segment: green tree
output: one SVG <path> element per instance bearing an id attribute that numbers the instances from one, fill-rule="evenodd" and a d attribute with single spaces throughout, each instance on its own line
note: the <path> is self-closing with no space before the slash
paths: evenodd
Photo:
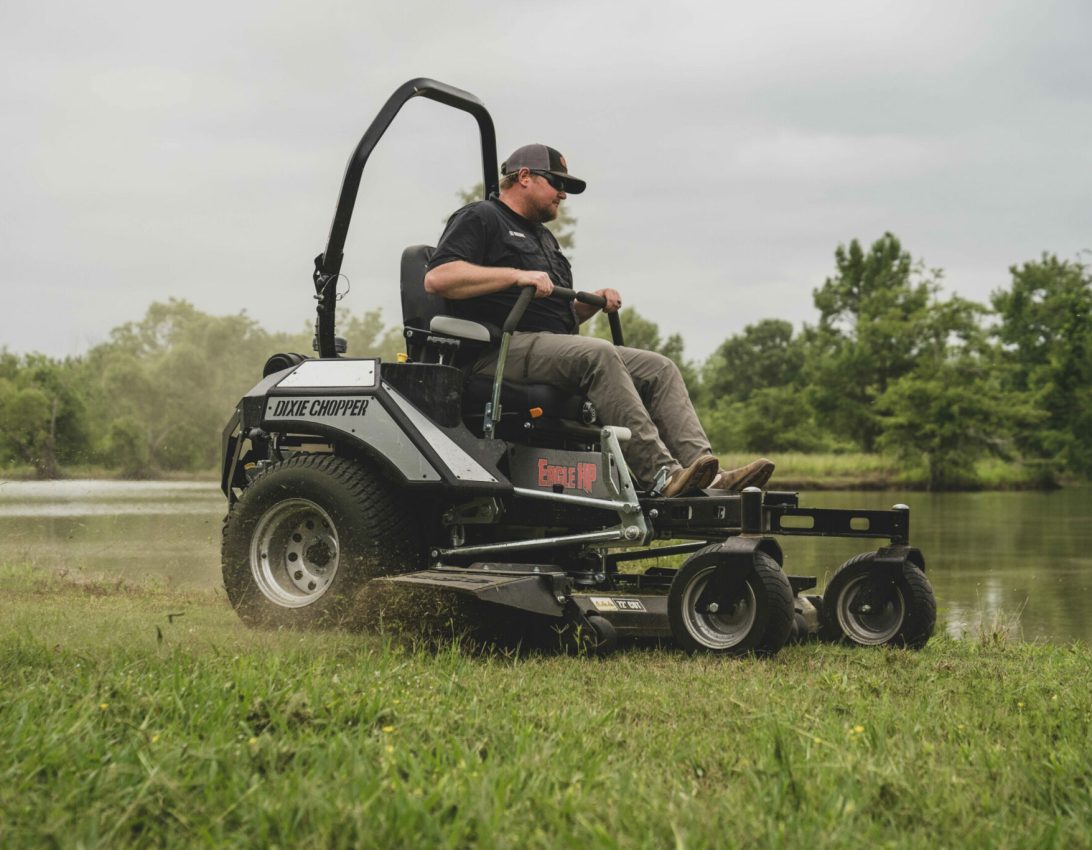
<path id="1" fill-rule="evenodd" d="M 719 450 L 745 450 L 768 454 L 784 451 L 807 452 L 829 450 L 831 446 L 830 438 L 817 426 L 813 409 L 803 401 L 799 390 L 792 386 L 759 387 L 749 395 L 746 401 L 721 400 L 704 412 L 703 421 L 713 446 Z"/>
<path id="2" fill-rule="evenodd" d="M 706 425 L 711 441 L 718 447 L 767 453 L 782 451 L 812 451 L 829 448 L 829 438 L 817 427 L 814 413 L 803 392 L 803 371 L 806 355 L 802 337 L 794 336 L 791 322 L 777 319 L 765 319 L 726 339 L 702 365 L 700 399 L 706 414 Z"/>
<path id="3" fill-rule="evenodd" d="M 338 334 L 345 338 L 348 346 L 346 356 L 353 357 L 379 357 L 385 361 L 395 361 L 399 352 L 405 351 L 405 343 L 401 326 L 386 327 L 380 308 L 357 315 L 338 316 Z"/>
<path id="4" fill-rule="evenodd" d="M 835 252 L 836 273 L 812 294 L 820 315 L 818 327 L 806 329 L 808 356 L 806 374 L 809 398 L 819 418 L 836 434 L 853 440 L 863 451 L 873 451 L 884 426 L 874 405 L 891 384 L 914 369 L 922 353 L 924 326 L 930 321 L 929 310 L 939 286 L 940 273 L 914 261 L 895 236 L 886 232 L 866 253 L 856 239 L 847 246 L 840 245 Z"/>
<path id="5" fill-rule="evenodd" d="M 115 328 L 109 342 L 92 349 L 87 358 L 87 371 L 94 383 L 94 405 L 105 444 L 101 449 L 106 458 L 119 462 L 122 454 L 134 462 L 146 461 L 150 472 L 157 469 L 208 469 L 216 464 L 219 451 L 218 434 L 242 393 L 260 378 L 263 361 L 276 350 L 288 350 L 263 331 L 245 314 L 220 317 L 207 316 L 186 302 L 173 300 L 150 305 L 144 319 Z M 144 447 L 132 448 L 134 434 L 140 432 Z M 131 447 L 120 454 L 122 445 Z"/>
<path id="6" fill-rule="evenodd" d="M 260 379 L 265 361 L 274 353 L 292 351 L 311 356 L 313 329 L 309 324 L 300 334 L 268 333 L 244 313 L 227 316 L 209 316 L 183 300 L 152 304 L 142 319 L 113 329 L 110 341 L 90 351 L 85 369 L 100 436 L 100 457 L 130 476 L 148 476 L 158 470 L 209 469 L 217 464 L 220 447 L 219 434 L 242 394 Z M 378 356 L 391 361 L 402 348 L 401 328 L 385 328 L 380 310 L 357 315 L 339 313 L 338 333 L 347 339 L 350 356 Z"/>
<path id="7" fill-rule="evenodd" d="M 1092 281 L 1088 268 L 1081 263 L 1062 261 L 1053 255 L 1044 254 L 1039 261 L 1011 267 L 1011 288 L 992 293 L 991 301 L 1000 321 L 994 332 L 1002 347 L 1001 356 L 1008 388 L 1031 396 L 1043 415 L 1041 426 L 1019 434 L 1020 448 L 1034 456 L 1054 459 L 1064 466 L 1087 475 L 1092 473 Z"/>
<path id="8" fill-rule="evenodd" d="M 20 387 L 4 378 L 0 383 L 0 437 L 3 450 L 8 459 L 33 465 L 38 470 L 43 464 L 44 447 L 48 439 L 51 410 L 50 399 L 37 387 Z"/>
<path id="9" fill-rule="evenodd" d="M 60 473 L 60 463 L 79 459 L 89 447 L 89 432 L 85 406 L 79 392 L 75 360 L 57 361 L 39 354 L 17 357 L 5 351 L 0 356 L 0 455 L 5 461 L 31 464 L 39 478 L 57 478 Z"/>
<path id="10" fill-rule="evenodd" d="M 931 306 L 926 320 L 918 325 L 921 346 L 914 368 L 891 382 L 875 404 L 883 428 L 877 447 L 895 454 L 908 464 L 924 466 L 928 489 L 942 490 L 975 485 L 974 461 L 988 453 L 1004 455 L 1012 434 L 1033 424 L 1037 417 L 1025 394 L 1005 390 L 995 365 L 995 356 L 978 321 L 985 308 L 957 297 Z"/>
<path id="11" fill-rule="evenodd" d="M 103 458 L 109 466 L 129 478 L 140 478 L 149 477 L 153 471 L 149 455 L 149 448 L 142 424 L 131 418 L 125 417 L 109 422 L 103 448 Z"/>
<path id="12" fill-rule="evenodd" d="M 705 362 L 701 371 L 703 392 L 712 404 L 729 401 L 746 402 L 757 389 L 801 387 L 806 354 L 802 339 L 793 335 L 792 323 L 777 319 L 765 319 L 745 327 L 742 333 L 733 335 L 723 342 Z"/>

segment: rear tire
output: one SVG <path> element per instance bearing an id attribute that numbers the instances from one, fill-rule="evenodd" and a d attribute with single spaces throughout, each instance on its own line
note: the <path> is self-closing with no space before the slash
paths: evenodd
<path id="1" fill-rule="evenodd" d="M 763 552 L 755 552 L 752 570 L 735 586 L 730 606 L 714 611 L 698 611 L 697 602 L 710 578 L 719 567 L 716 563 L 698 561 L 696 557 L 710 550 L 704 549 L 696 553 L 677 573 L 671 585 L 668 600 L 668 612 L 672 633 L 676 643 L 687 652 L 713 652 L 737 656 L 749 653 L 774 654 L 783 647 L 791 634 L 794 612 L 792 591 L 788 579 L 775 560 Z"/>
<path id="2" fill-rule="evenodd" d="M 223 579 L 229 599 L 242 620 L 252 626 L 282 626 L 319 627 L 351 624 L 358 595 L 372 577 L 424 568 L 426 556 L 421 534 L 411 518 L 414 514 L 395 489 L 371 469 L 359 463 L 331 455 L 298 455 L 274 464 L 254 479 L 224 520 L 222 547 Z"/>
<path id="3" fill-rule="evenodd" d="M 876 564 L 875 553 L 868 552 L 854 557 L 841 566 L 829 583 L 824 593 L 821 614 L 823 639 L 855 646 L 871 646 L 890 645 L 921 650 L 933 634 L 936 622 L 936 603 L 933 589 L 923 571 L 907 561 L 902 564 Z"/>

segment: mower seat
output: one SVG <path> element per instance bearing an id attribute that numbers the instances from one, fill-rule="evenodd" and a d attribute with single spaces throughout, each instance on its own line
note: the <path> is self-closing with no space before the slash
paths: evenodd
<path id="1" fill-rule="evenodd" d="M 447 300 L 424 290 L 424 278 L 434 247 L 425 245 L 415 245 L 406 248 L 402 253 L 400 282 L 404 329 L 409 359 L 416 361 L 426 358 L 429 347 L 436 347 L 440 356 L 467 372 L 463 395 L 464 417 L 481 419 L 486 402 L 491 399 L 493 379 L 488 375 L 471 373 L 470 369 L 487 348 L 499 345 L 501 331 L 494 326 L 448 315 Z M 551 385 L 519 383 L 507 380 L 502 383 L 501 405 L 504 412 L 524 420 L 541 418 L 589 423 L 595 419 L 594 410 L 581 395 L 574 396 Z M 445 352 L 445 342 L 450 342 L 450 353 Z"/>
<path id="2" fill-rule="evenodd" d="M 551 385 L 543 384 L 525 384 L 504 380 L 501 391 L 501 410 L 532 417 L 539 416 L 584 422 L 583 409 L 586 401 L 583 397 L 569 394 Z M 491 399 L 493 380 L 491 376 L 482 374 L 471 374 L 464 383 L 463 408 L 465 412 L 481 414 L 485 404 Z M 542 411 L 536 414 L 531 411 Z"/>

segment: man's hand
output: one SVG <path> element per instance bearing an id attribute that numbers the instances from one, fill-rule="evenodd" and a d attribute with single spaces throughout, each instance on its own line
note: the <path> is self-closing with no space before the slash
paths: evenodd
<path id="1" fill-rule="evenodd" d="M 610 313 L 618 311 L 622 305 L 620 294 L 615 289 L 605 288 L 592 293 L 605 299 L 606 305 L 602 308 L 604 312 Z M 574 302 L 574 308 L 579 322 L 583 323 L 599 312 L 600 308 L 580 302 Z"/>
<path id="2" fill-rule="evenodd" d="M 599 289 L 594 293 L 605 299 L 607 303 L 603 309 L 604 312 L 609 313 L 616 312 L 621 308 L 622 304 L 620 295 L 617 290 L 611 288 Z"/>
<path id="3" fill-rule="evenodd" d="M 548 297 L 553 293 L 554 285 L 547 273 L 540 271 L 529 271 L 519 270 L 515 282 L 518 286 L 532 286 L 536 288 L 535 298 L 541 298 Z"/>

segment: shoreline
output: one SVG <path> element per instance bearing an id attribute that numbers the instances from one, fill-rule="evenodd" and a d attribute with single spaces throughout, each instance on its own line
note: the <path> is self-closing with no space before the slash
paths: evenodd
<path id="1" fill-rule="evenodd" d="M 783 475 L 774 474 L 766 489 L 777 491 L 819 492 L 826 491 L 876 491 L 895 490 L 915 492 L 930 492 L 923 478 L 901 470 L 862 470 L 857 473 L 845 469 L 794 471 L 790 465 Z M 87 480 L 150 482 L 206 483 L 214 487 L 219 487 L 219 473 L 213 470 L 160 472 L 154 475 L 128 476 L 118 471 L 100 467 L 71 467 L 61 471 L 61 475 L 55 478 L 40 478 L 29 468 L 0 470 L 0 481 L 37 482 Z M 1074 476 L 1051 478 L 1026 473 L 1014 466 L 1007 466 L 1004 476 L 990 475 L 988 479 L 931 492 L 984 492 L 1035 491 L 1046 492 L 1083 486 L 1088 483 Z M 723 455 L 723 465 L 732 465 L 736 458 Z M 746 463 L 741 454 L 737 466 Z M 821 458 L 829 456 L 802 456 Z"/>

